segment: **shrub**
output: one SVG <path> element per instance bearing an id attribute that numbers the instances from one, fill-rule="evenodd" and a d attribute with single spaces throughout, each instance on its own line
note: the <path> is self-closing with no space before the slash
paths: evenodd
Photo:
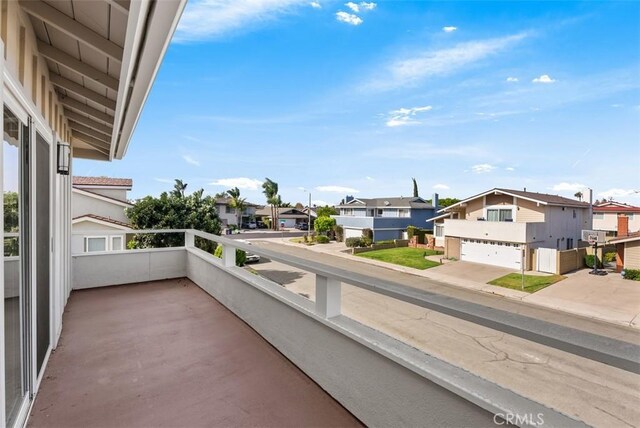
<path id="1" fill-rule="evenodd" d="M 380 241 L 377 241 L 376 244 L 394 244 L 395 246 L 395 240 L 384 240 Z"/>
<path id="2" fill-rule="evenodd" d="M 368 247 L 372 245 L 373 244 L 373 240 L 368 237 L 362 237 L 360 240 L 360 246 L 364 247 Z"/>
<path id="3" fill-rule="evenodd" d="M 316 242 L 320 244 L 326 244 L 330 242 L 330 241 L 329 237 L 322 235 L 320 235 L 316 237 Z"/>
<path id="4" fill-rule="evenodd" d="M 346 246 L 350 248 L 358 247 L 362 246 L 361 243 L 361 238 L 355 237 L 350 237 L 352 238 L 347 238 L 345 241 Z"/>
<path id="5" fill-rule="evenodd" d="M 325 234 L 333 228 L 336 224 L 336 219 L 329 217 L 318 217 L 314 223 L 314 229 L 317 233 L 321 234 Z"/>
<path id="6" fill-rule="evenodd" d="M 624 279 L 639 281 L 640 281 L 640 269 L 626 269 L 622 271 L 622 275 Z"/>
<path id="7" fill-rule="evenodd" d="M 585 265 L 586 263 L 587 267 L 592 268 L 594 267 L 594 260 L 597 258 L 593 255 L 586 255 L 585 258 Z M 603 266 L 602 261 L 598 259 L 598 268 L 602 268 Z"/>
<path id="8" fill-rule="evenodd" d="M 364 228 L 362 231 L 362 236 L 363 238 L 367 238 L 373 241 L 373 230 L 369 228 Z"/>
<path id="9" fill-rule="evenodd" d="M 246 253 L 245 251 L 240 249 L 236 249 L 236 266 L 241 267 L 245 265 L 246 259 Z M 214 255 L 214 256 L 218 258 L 222 258 L 223 254 L 223 247 L 222 245 L 218 245 L 215 250 Z"/>
<path id="10" fill-rule="evenodd" d="M 335 226 L 334 227 L 335 237 L 336 241 L 341 242 L 344 240 L 344 230 L 342 226 L 338 225 L 337 225 Z"/>
<path id="11" fill-rule="evenodd" d="M 608 252 L 604 254 L 604 262 L 608 263 L 612 262 L 616 260 L 616 252 Z"/>
<path id="12" fill-rule="evenodd" d="M 418 229 L 417 227 L 413 226 L 408 226 L 406 230 L 407 231 L 407 235 L 409 240 L 413 237 Z"/>

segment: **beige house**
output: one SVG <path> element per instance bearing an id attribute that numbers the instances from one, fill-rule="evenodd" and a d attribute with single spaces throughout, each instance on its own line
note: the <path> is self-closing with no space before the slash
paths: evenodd
<path id="1" fill-rule="evenodd" d="M 77 252 L 116 251 L 124 250 L 126 245 L 126 232 L 132 228 L 125 213 L 125 209 L 134 206 L 127 200 L 127 192 L 132 189 L 132 178 L 91 177 L 73 176 L 72 183 L 71 210 L 72 214 L 72 250 Z M 105 233 L 120 231 L 119 234 Z"/>
<path id="2" fill-rule="evenodd" d="M 632 232 L 640 231 L 640 207 L 633 206 L 626 204 L 613 201 L 608 201 L 593 206 L 593 229 L 606 231 L 608 235 L 618 236 L 618 216 L 625 215 L 628 219 L 628 230 Z"/>
<path id="3" fill-rule="evenodd" d="M 438 211 L 439 215 L 430 220 L 436 221 L 435 231 L 436 245 L 444 246 L 446 256 L 468 261 L 506 267 L 520 270 L 523 262 L 526 270 L 534 269 L 531 258 L 531 249 L 545 248 L 563 250 L 575 248 L 581 238 L 581 230 L 591 228 L 591 212 L 589 203 L 554 195 L 517 190 L 495 188 L 468 198 Z"/>

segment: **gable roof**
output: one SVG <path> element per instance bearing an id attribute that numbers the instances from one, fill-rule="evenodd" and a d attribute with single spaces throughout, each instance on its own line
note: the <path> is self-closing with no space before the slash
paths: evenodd
<path id="1" fill-rule="evenodd" d="M 462 200 L 438 211 L 439 212 L 443 212 L 467 202 L 490 194 L 503 194 L 519 198 L 524 199 L 544 205 L 557 206 L 564 206 L 580 208 L 589 208 L 589 203 L 556 195 L 519 190 L 499 188 L 495 188 Z"/>
<path id="2" fill-rule="evenodd" d="M 127 187 L 131 189 L 133 182 L 131 178 L 115 178 L 103 176 L 98 177 L 82 176 L 72 176 L 72 182 L 73 186 L 84 186 L 117 187 Z"/>
<path id="3" fill-rule="evenodd" d="M 131 225 L 123 222 L 106 217 L 104 217 L 92 214 L 85 214 L 72 219 L 72 223 L 77 223 L 83 221 L 89 221 L 97 223 L 107 223 L 116 227 L 127 230 L 131 229 Z"/>
<path id="4" fill-rule="evenodd" d="M 129 202 L 107 196 L 90 191 L 86 189 L 73 187 L 72 192 L 78 193 L 89 197 L 101 200 L 125 207 L 133 207 L 133 205 Z"/>
<path id="5" fill-rule="evenodd" d="M 384 198 L 355 198 L 347 203 L 339 205 L 338 208 L 350 208 L 362 206 L 362 207 L 383 208 L 401 208 L 424 209 L 431 209 L 433 206 L 420 197 L 388 197 Z"/>
<path id="6" fill-rule="evenodd" d="M 215 202 L 216 204 L 225 205 L 229 205 L 232 198 L 226 197 L 223 198 L 216 198 Z M 260 205 L 245 201 L 246 206 L 249 207 L 259 207 Z"/>
<path id="7" fill-rule="evenodd" d="M 640 213 L 640 207 L 630 205 L 613 201 L 609 201 L 596 205 L 594 205 L 593 210 L 594 212 L 603 213 L 609 212 L 612 213 Z"/>
<path id="8" fill-rule="evenodd" d="M 277 207 L 279 217 L 288 216 L 301 216 L 308 217 L 308 213 L 306 213 L 294 207 Z M 271 217 L 271 206 L 266 206 L 256 210 L 256 216 L 266 216 Z"/>
<path id="9" fill-rule="evenodd" d="M 638 232 L 631 233 L 625 236 L 616 237 L 609 240 L 608 243 L 620 243 L 631 242 L 640 240 L 640 231 Z"/>

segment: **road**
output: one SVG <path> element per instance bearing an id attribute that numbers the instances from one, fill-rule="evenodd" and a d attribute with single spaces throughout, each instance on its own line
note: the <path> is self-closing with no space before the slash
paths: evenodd
<path id="1" fill-rule="evenodd" d="M 283 231 L 253 230 L 242 230 L 240 234 L 225 235 L 225 237 L 232 239 L 262 239 L 267 238 L 282 237 L 286 239 L 303 236 L 307 234 L 307 231 L 291 230 Z"/>
<path id="2" fill-rule="evenodd" d="M 640 376 L 628 372 L 493 330 L 351 286 L 343 285 L 342 291 L 343 311 L 345 315 L 403 341 L 421 350 L 465 369 L 523 395 L 595 426 L 640 426 L 640 410 L 636 409 L 640 396 Z M 306 249 L 263 241 L 254 241 L 254 245 L 327 264 L 340 268 L 481 304 L 536 317 L 632 342 L 638 344 L 638 333 L 632 330 L 514 301 L 499 297 L 434 282 L 421 277 Z M 280 263 L 266 261 L 250 266 L 261 275 L 293 291 L 314 300 L 315 280 L 313 275 Z"/>

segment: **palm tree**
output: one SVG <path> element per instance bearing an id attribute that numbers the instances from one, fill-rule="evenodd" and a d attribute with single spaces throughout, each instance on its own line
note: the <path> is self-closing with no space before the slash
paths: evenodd
<path id="1" fill-rule="evenodd" d="M 415 197 L 419 197 L 419 194 L 417 182 L 415 178 L 412 178 L 413 184 L 413 196 Z"/>
<path id="2" fill-rule="evenodd" d="M 179 179 L 175 179 L 174 190 L 170 191 L 172 195 L 180 198 L 184 197 L 186 188 L 187 187 L 187 183 L 185 183 L 181 180 Z"/>
<path id="3" fill-rule="evenodd" d="M 237 186 L 227 191 L 230 198 L 229 205 L 234 208 L 236 213 L 238 229 L 241 227 L 241 221 L 242 213 L 246 207 L 246 199 L 240 197 L 240 191 Z"/>
<path id="4" fill-rule="evenodd" d="M 262 184 L 263 192 L 266 198 L 267 203 L 270 205 L 271 211 L 271 226 L 273 230 L 276 230 L 276 208 L 278 204 L 278 184 L 269 178 L 265 178 L 265 182 Z"/>
<path id="5" fill-rule="evenodd" d="M 580 191 L 579 191 L 573 195 L 575 196 L 575 197 L 581 201 L 582 201 L 583 195 L 584 194 Z"/>

